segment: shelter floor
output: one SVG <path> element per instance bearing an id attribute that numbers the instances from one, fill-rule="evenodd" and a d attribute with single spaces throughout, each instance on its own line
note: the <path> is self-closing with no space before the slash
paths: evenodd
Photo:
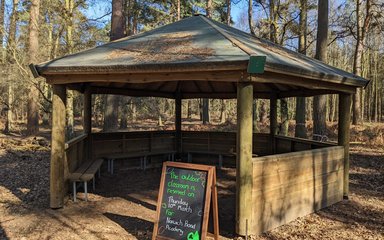
<path id="1" fill-rule="evenodd" d="M 0 151 L 0 239 L 151 239 L 158 190 L 161 171 L 160 168 L 143 171 L 127 169 L 123 166 L 117 169 L 113 176 L 107 173 L 104 166 L 102 177 L 97 183 L 95 192 L 90 194 L 90 202 L 84 202 L 82 192 L 77 196 L 81 199 L 75 203 L 68 199 L 63 209 L 55 210 L 48 209 L 49 177 L 49 147 L 38 147 L 39 144 L 27 139 L 20 142 L 16 139 L 14 143 L 4 142 Z M 353 153 L 351 157 L 351 190 L 350 201 L 344 201 L 324 210 L 296 220 L 284 226 L 252 239 L 384 239 L 384 196 L 383 192 L 384 172 L 384 152 L 370 152 L 365 150 Z M 225 168 L 218 171 L 219 201 L 220 233 L 223 239 L 239 239 L 234 236 L 235 208 L 235 168 Z M 6 144 L 12 144 L 11 148 Z"/>

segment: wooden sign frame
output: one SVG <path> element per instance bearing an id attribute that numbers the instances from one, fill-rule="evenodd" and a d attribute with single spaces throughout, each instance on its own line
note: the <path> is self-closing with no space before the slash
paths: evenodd
<path id="1" fill-rule="evenodd" d="M 208 226 L 210 210 L 210 206 L 212 203 L 213 224 L 213 228 L 214 232 L 212 237 L 216 240 L 220 239 L 219 238 L 219 233 L 218 210 L 217 190 L 216 183 L 216 170 L 215 166 L 195 164 L 176 162 L 170 162 L 168 161 L 163 163 L 161 179 L 159 191 L 157 204 L 156 217 L 153 233 L 152 240 L 174 240 L 169 238 L 168 238 L 157 235 L 158 231 L 162 200 L 163 198 L 163 194 L 167 167 L 172 167 L 193 170 L 202 171 L 206 171 L 207 173 L 206 189 L 204 205 L 204 213 L 202 222 L 201 239 L 199 240 L 206 240 L 208 233 Z M 213 234 L 209 234 L 210 236 Z"/>

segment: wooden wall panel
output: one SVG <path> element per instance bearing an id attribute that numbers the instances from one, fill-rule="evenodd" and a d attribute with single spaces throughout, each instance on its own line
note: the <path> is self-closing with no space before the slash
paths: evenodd
<path id="1" fill-rule="evenodd" d="M 65 148 L 64 171 L 65 192 L 68 192 L 69 180 L 68 182 L 69 174 L 77 169 L 82 162 L 88 160 L 87 145 L 88 147 L 89 138 L 87 134 L 83 134 L 77 137 L 76 137 L 65 143 Z"/>
<path id="2" fill-rule="evenodd" d="M 343 172 L 343 168 L 344 152 L 343 147 L 336 146 L 319 149 L 311 150 L 253 158 L 253 183 L 252 200 L 253 212 L 251 224 L 251 230 L 252 234 L 257 234 L 272 229 L 295 219 L 313 212 L 342 200 Z"/>

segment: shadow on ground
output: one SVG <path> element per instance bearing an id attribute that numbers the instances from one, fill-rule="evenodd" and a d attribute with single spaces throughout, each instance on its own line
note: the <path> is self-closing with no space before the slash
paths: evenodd
<path id="1" fill-rule="evenodd" d="M 6 234 L 4 230 L 0 224 L 0 239 L 7 240 L 9 239 Z"/>
<path id="2" fill-rule="evenodd" d="M 377 209 L 372 209 L 368 206 L 364 206 L 357 202 L 353 200 L 344 201 L 318 212 L 320 216 L 352 226 L 364 226 L 364 228 L 374 231 L 380 232 L 384 234 L 384 212 Z"/>
<path id="3" fill-rule="evenodd" d="M 136 237 L 136 238 L 142 240 L 151 239 L 152 236 L 153 224 L 152 222 L 141 219 L 136 217 L 124 216 L 116 214 L 108 213 L 104 213 L 104 217 L 105 216 L 119 225 L 126 230 L 126 232 Z"/>
<path id="4" fill-rule="evenodd" d="M 49 154 L 48 150 L 38 150 L 34 149 L 30 150 L 24 150 L 24 147 L 18 147 L 17 146 L 8 149 L 0 154 L 0 185 L 12 192 L 12 194 L 22 201 L 26 206 L 34 208 L 47 208 L 49 204 Z"/>

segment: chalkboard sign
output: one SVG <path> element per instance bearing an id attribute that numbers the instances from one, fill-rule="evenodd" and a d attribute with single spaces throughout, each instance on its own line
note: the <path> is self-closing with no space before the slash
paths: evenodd
<path id="1" fill-rule="evenodd" d="M 167 239 L 204 240 L 207 234 L 209 212 L 212 197 L 214 226 L 215 238 L 218 239 L 218 225 L 217 202 L 215 167 L 211 166 L 185 163 L 169 162 L 164 162 L 163 167 L 157 207 L 157 219 L 155 225 L 152 239 Z"/>

